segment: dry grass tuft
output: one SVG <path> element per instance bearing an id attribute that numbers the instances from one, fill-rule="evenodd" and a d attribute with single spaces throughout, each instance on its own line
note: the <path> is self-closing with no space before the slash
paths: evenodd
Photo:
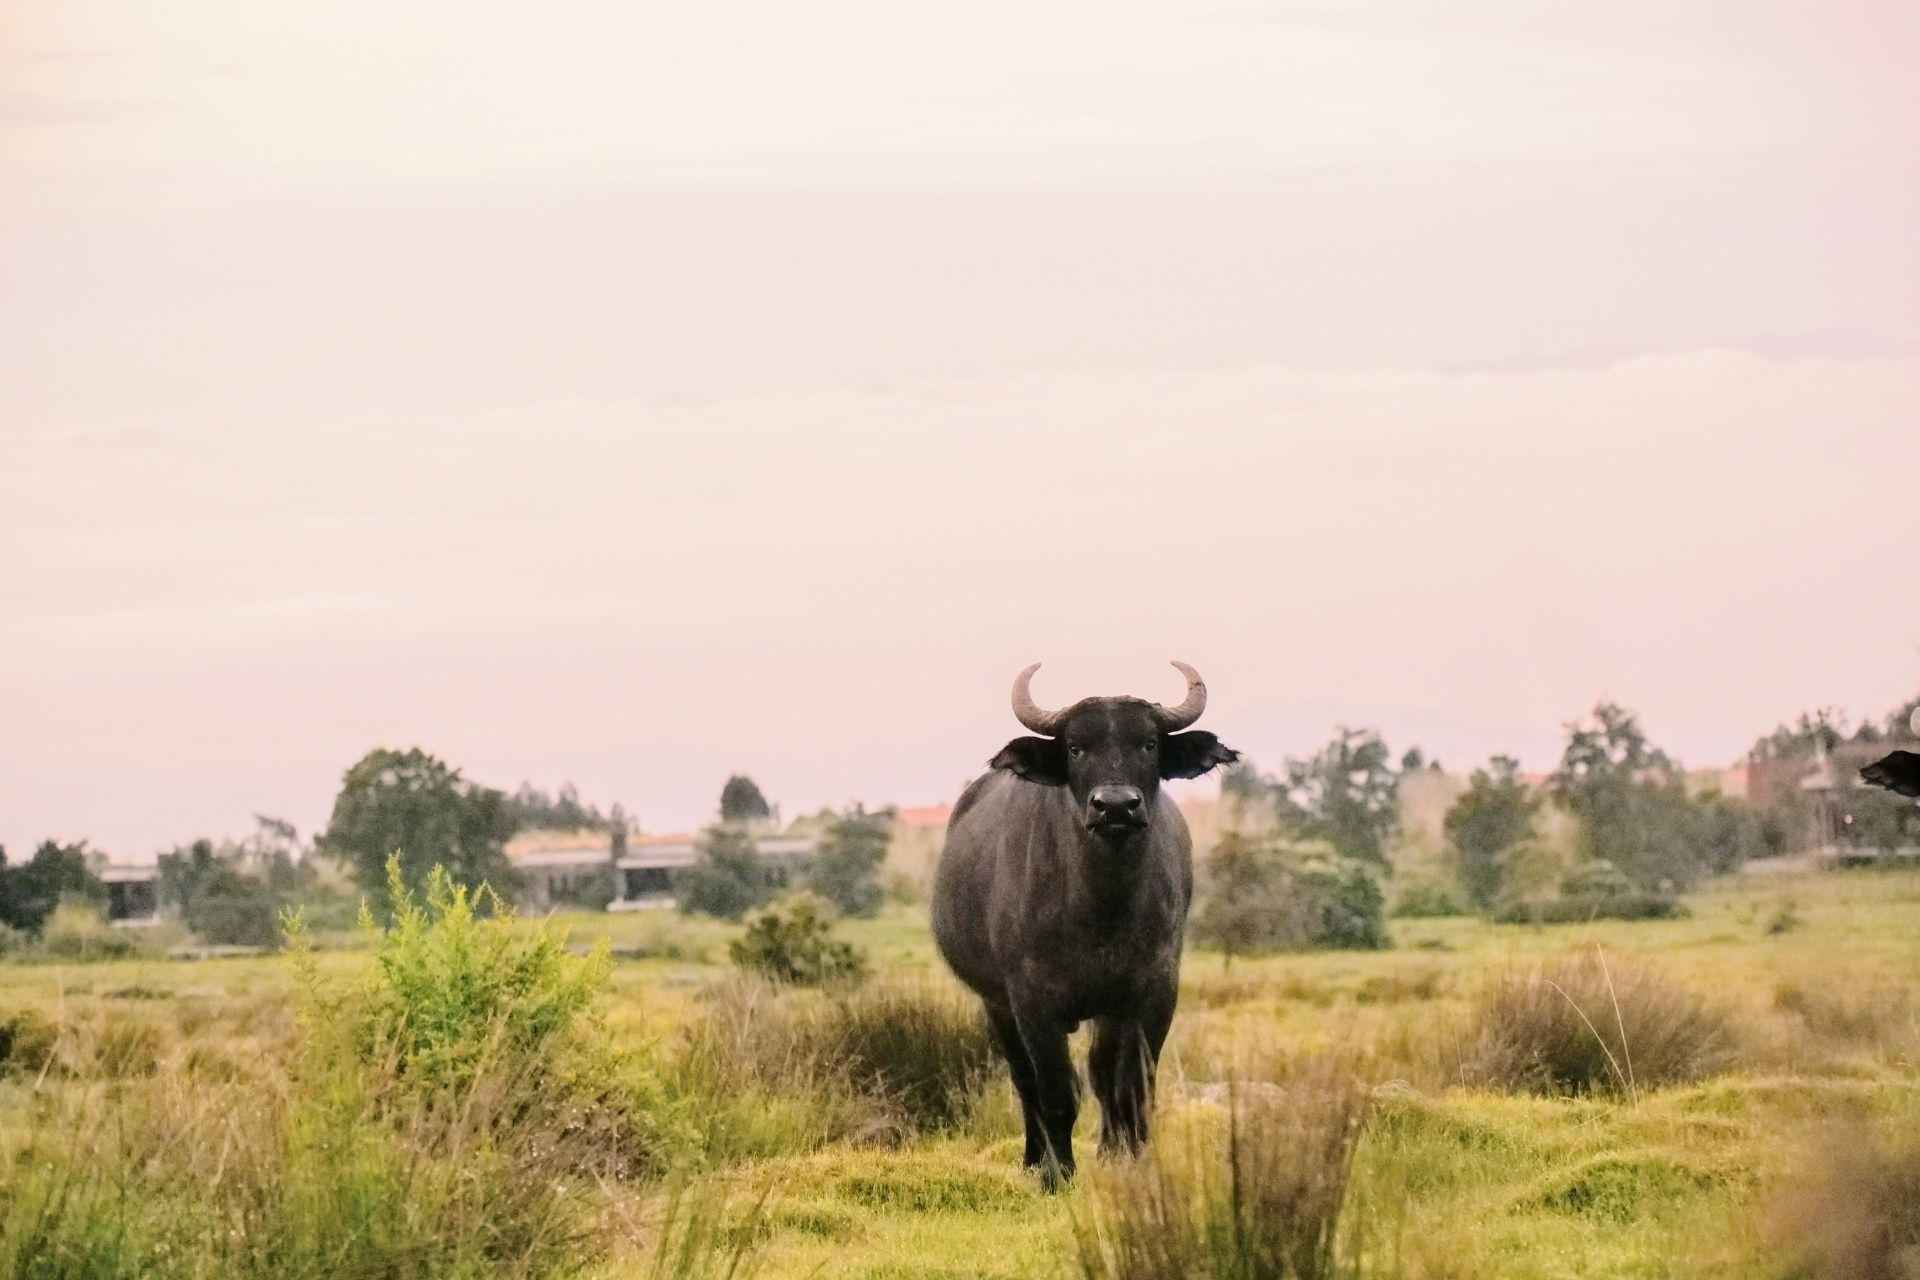
<path id="1" fill-rule="evenodd" d="M 1798 1017 L 1812 1034 L 1830 1041 L 1869 1046 L 1881 1050 L 1911 1049 L 1920 1039 L 1920 1011 L 1908 986 L 1883 980 L 1833 985 L 1816 985 L 1791 980 L 1780 983 L 1773 992 L 1775 1009 Z"/>
<path id="2" fill-rule="evenodd" d="M 1920 1277 L 1920 1142 L 1885 1143 L 1859 1124 L 1839 1124 L 1821 1135 L 1816 1145 L 1819 1155 L 1811 1175 L 1774 1198 L 1765 1223 L 1765 1234 L 1788 1264 L 1784 1274 L 1804 1280 L 1915 1280 Z"/>
<path id="3" fill-rule="evenodd" d="M 1356 1148 L 1367 1116 L 1367 1090 L 1350 1064 L 1323 1058 L 1283 1089 L 1272 1085 L 1230 1092 L 1224 1134 L 1209 1134 L 1202 1125 L 1164 1134 L 1145 1157 L 1093 1171 L 1088 1212 L 1075 1218 L 1076 1262 L 1086 1280 L 1317 1280 L 1342 1274 L 1342 1225 Z"/>
<path id="4" fill-rule="evenodd" d="M 1477 1010 L 1461 1073 L 1466 1084 L 1553 1094 L 1611 1093 L 1633 1097 L 1643 1089 L 1701 1078 L 1731 1065 L 1737 1055 L 1729 1012 L 1644 965 L 1622 964 L 1596 949 L 1564 958 L 1532 972 L 1507 974 L 1496 981 Z"/>
<path id="5" fill-rule="evenodd" d="M 927 980 L 893 979 L 829 993 L 802 992 L 745 976 L 720 983 L 710 992 L 704 1016 L 692 1025 L 683 1062 L 690 1089 L 723 1100 L 747 1090 L 781 1097 L 798 1106 L 820 1142 L 843 1136 L 891 1146 L 914 1134 L 962 1127 L 976 1110 L 984 1086 L 996 1073 L 993 1047 L 978 1009 L 958 992 Z"/>

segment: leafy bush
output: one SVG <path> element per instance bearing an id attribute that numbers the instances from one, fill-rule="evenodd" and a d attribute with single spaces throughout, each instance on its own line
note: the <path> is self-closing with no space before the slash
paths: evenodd
<path id="1" fill-rule="evenodd" d="M 1598 897 L 1627 895 L 1633 891 L 1633 882 L 1605 858 L 1595 858 L 1570 869 L 1563 878 L 1559 888 L 1563 897 Z"/>
<path id="2" fill-rule="evenodd" d="M 832 919 L 827 903 L 812 893 L 795 893 L 758 913 L 742 936 L 730 943 L 729 952 L 734 965 L 780 982 L 807 986 L 858 981 L 866 975 L 866 957 L 850 943 L 832 937 Z"/>
<path id="3" fill-rule="evenodd" d="M 735 921 L 773 896 L 773 876 L 750 835 L 737 828 L 722 826 L 708 829 L 701 834 L 696 862 L 679 874 L 674 887 L 679 908 L 683 913 L 708 915 Z"/>
<path id="4" fill-rule="evenodd" d="M 1648 968 L 1611 962 L 1598 949 L 1564 958 L 1533 972 L 1504 974 L 1482 1000 L 1474 1018 L 1475 1032 L 1462 1071 L 1467 1083 L 1543 1093 L 1612 1093 L 1633 1096 L 1645 1088 L 1695 1079 L 1722 1069 L 1733 1061 L 1735 1044 L 1730 1013 Z"/>
<path id="5" fill-rule="evenodd" d="M 1441 880 L 1431 878 L 1411 881 L 1404 886 L 1390 913 L 1397 918 L 1442 918 L 1466 915 L 1465 907 L 1455 898 L 1452 889 Z"/>
<path id="6" fill-rule="evenodd" d="M 375 968 L 361 1013 L 360 1039 L 370 1053 L 390 1055 L 394 1071 L 409 1088 L 470 1087 L 484 1068 L 542 1075 L 550 1071 L 552 1054 L 607 980 L 611 963 L 604 939 L 586 958 L 567 953 L 560 937 L 542 927 L 523 935 L 510 928 L 511 910 L 495 899 L 490 919 L 475 915 L 476 900 L 492 895 L 486 887 L 472 893 L 437 867 L 428 873 L 424 902 L 415 899 L 397 858 L 389 863 L 388 897 L 393 926 L 381 932 L 368 911 L 361 922 L 373 947 Z"/>
<path id="7" fill-rule="evenodd" d="M 1378 882 L 1363 865 L 1348 859 L 1316 859 L 1303 862 L 1296 870 L 1291 891 L 1302 900 L 1299 909 L 1304 920 L 1303 936 L 1312 947 L 1340 949 L 1383 949 L 1389 945 L 1385 924 L 1384 897 Z"/>
<path id="8" fill-rule="evenodd" d="M 296 865 L 286 847 L 276 847 L 262 858 L 260 849 L 201 839 L 161 854 L 157 860 L 158 892 L 161 903 L 178 917 L 202 942 L 210 945 L 272 947 L 281 943 L 280 917 L 283 903 L 313 901 L 318 913 L 325 896 L 313 867 Z M 271 819 L 260 819 L 263 830 L 292 841 L 292 827 Z"/>
<path id="9" fill-rule="evenodd" d="M 1367 1091 L 1350 1068 L 1323 1065 L 1282 1091 L 1256 1090 L 1229 1098 L 1225 1142 L 1207 1140 L 1201 1134 L 1166 1135 L 1140 1160 L 1095 1169 L 1087 1213 L 1075 1215 L 1076 1262 L 1086 1280 L 1321 1280 L 1345 1274 L 1340 1255 L 1342 1225 L 1355 1153 L 1367 1116 Z"/>
<path id="10" fill-rule="evenodd" d="M 1724 795 L 1716 790 L 1693 799 L 1690 840 L 1709 869 L 1721 873 L 1736 870 L 1750 859 L 1765 856 L 1777 841 L 1764 815 L 1743 798 Z"/>
<path id="11" fill-rule="evenodd" d="M 1550 898 L 1511 902 L 1502 906 L 1492 917 L 1497 924 L 1553 924 L 1582 923 L 1598 920 L 1653 920 L 1685 918 L 1690 912 L 1672 895 L 1630 891 L 1629 893 Z"/>
<path id="12" fill-rule="evenodd" d="M 137 931 L 113 927 L 102 919 L 98 907 L 85 900 L 67 900 L 56 908 L 43 927 L 38 952 L 47 958 L 74 961 L 94 961 L 122 959 L 150 952 L 150 944 Z"/>
<path id="13" fill-rule="evenodd" d="M 331 1083 L 326 1094 L 377 1130 L 358 1139 L 383 1149 L 396 1141 L 410 1161 L 422 1153 L 454 1161 L 472 1187 L 443 1208 L 449 1220 L 485 1213 L 485 1224 L 472 1241 L 484 1257 L 528 1271 L 535 1260 L 555 1260 L 579 1238 L 577 1183 L 615 1183 L 661 1169 L 672 1147 L 688 1140 L 645 1053 L 618 1055 L 587 1014 L 612 967 L 605 940 L 586 956 L 573 955 L 546 925 L 524 930 L 488 888 L 471 892 L 437 866 L 428 871 L 423 898 L 413 896 L 397 857 L 389 862 L 386 913 L 392 926 L 380 930 L 370 909 L 361 914 L 375 963 L 360 989 L 338 999 L 320 983 L 299 921 L 288 923 L 307 999 L 311 1073 Z"/>
<path id="14" fill-rule="evenodd" d="M 273 893 L 264 882 L 252 877 L 237 877 L 203 889 L 183 915 L 184 923 L 203 941 L 212 945 L 273 947 L 281 941 L 279 909 Z"/>
<path id="15" fill-rule="evenodd" d="M 1378 949 L 1387 946 L 1383 892 L 1369 870 L 1358 862 L 1331 854 L 1323 846 L 1290 844 L 1230 833 L 1220 841 L 1207 863 L 1205 884 L 1192 926 L 1194 939 L 1200 945 L 1233 954 L 1312 949 Z"/>
<path id="16" fill-rule="evenodd" d="M 844 915 L 868 918 L 877 914 L 884 896 L 878 875 L 891 839 L 892 811 L 869 813 L 857 806 L 830 824 L 806 879 L 806 887 L 832 903 Z"/>

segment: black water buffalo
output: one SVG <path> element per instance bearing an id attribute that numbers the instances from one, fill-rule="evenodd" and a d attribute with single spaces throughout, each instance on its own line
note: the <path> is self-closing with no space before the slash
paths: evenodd
<path id="1" fill-rule="evenodd" d="M 1207 690 L 1196 671 L 1176 661 L 1188 684 L 1187 698 L 1173 709 L 1130 697 L 1088 698 L 1058 712 L 1040 709 L 1028 691 L 1036 664 L 1021 672 L 1013 687 L 1014 716 L 1039 736 L 1014 738 L 991 760 L 991 771 L 968 786 L 954 808 L 932 898 L 932 926 L 940 951 L 957 976 L 979 995 L 1023 1106 L 1028 1167 L 1040 1167 L 1049 1186 L 1074 1172 L 1071 1134 L 1077 1111 L 1076 1080 L 1066 1037 L 1084 1020 L 1095 1024 L 1088 1070 L 1101 1111 L 1101 1149 L 1135 1150 L 1146 1141 L 1155 1068 L 1174 1013 L 1184 930 L 1192 888 L 1191 841 L 1182 815 L 1158 786 L 1163 778 L 1195 778 L 1238 757 L 1209 732 L 1182 732 L 1204 711 Z"/>
<path id="2" fill-rule="evenodd" d="M 1862 778 L 1868 783 L 1885 788 L 1905 797 L 1920 798 L 1920 754 L 1897 750 L 1859 770 Z"/>
<path id="3" fill-rule="evenodd" d="M 1861 777 L 1870 784 L 1882 787 L 1909 798 L 1920 798 L 1920 753 L 1896 750 L 1860 770 Z M 1909 727 L 1915 737 L 1920 739 L 1920 706 L 1910 712 Z"/>

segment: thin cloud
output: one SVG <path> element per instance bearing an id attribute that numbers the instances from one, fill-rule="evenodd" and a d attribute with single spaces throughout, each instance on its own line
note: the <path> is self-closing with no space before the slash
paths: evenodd
<path id="1" fill-rule="evenodd" d="M 123 120 L 152 118 L 178 111 L 184 104 L 178 101 L 82 99 L 16 90 L 0 90 L 0 129 L 23 129 L 32 127 L 77 124 L 98 124 Z"/>
<path id="2" fill-rule="evenodd" d="M 1607 368 L 1451 375 L 1430 370 L 1303 371 L 1274 366 L 943 382 L 931 389 L 734 397 L 695 407 L 634 398 L 540 404 L 340 428 L 313 417 L 236 428 L 174 423 L 124 466 L 98 442 L 40 436 L 15 457 L 37 477 L 0 512 L 0 594 L 11 614 L 59 621 L 7 628 L 0 717 L 32 752 L 0 772 L 9 843 L 63 828 L 60 778 L 115 777 L 88 810 L 95 837 L 133 850 L 228 827 L 268 801 L 306 826 L 323 819 L 338 770 L 374 742 L 422 742 L 491 780 L 597 778 L 659 828 L 699 820 L 718 777 L 746 766 L 790 806 L 944 796 L 1004 734 L 1004 681 L 1036 658 L 1065 689 L 1154 688 L 1169 655 L 1197 662 L 1215 689 L 1219 728 L 1267 762 L 1349 720 L 1465 763 L 1505 750 L 1542 765 L 1560 726 L 1606 689 L 1636 707 L 1685 760 L 1718 764 L 1803 705 L 1889 706 L 1911 686 L 1920 605 L 1842 549 L 1825 511 L 1844 509 L 1846 545 L 1903 537 L 1920 450 L 1907 418 L 1920 393 L 1920 360 L 1777 360 L 1713 350 L 1639 357 Z M 186 795 L 138 777 L 140 759 L 183 750 L 209 762 Z"/>

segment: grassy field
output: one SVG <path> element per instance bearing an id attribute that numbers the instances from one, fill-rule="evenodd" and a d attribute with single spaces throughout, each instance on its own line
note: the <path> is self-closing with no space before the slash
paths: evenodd
<path id="1" fill-rule="evenodd" d="M 1469 919 L 1395 920 L 1393 950 L 1248 959 L 1191 953 L 1165 1071 L 1156 1146 L 1169 1169 L 1219 1163 L 1241 1098 L 1306 1099 L 1331 1072 L 1353 1083 L 1364 1120 L 1339 1199 L 1329 1274 L 1429 1277 L 1760 1277 L 1903 1274 L 1898 1224 L 1889 1250 L 1864 1239 L 1912 1207 L 1916 1184 L 1901 1163 L 1919 1135 L 1920 872 L 1731 877 L 1689 897 L 1686 920 L 1504 927 Z M 1066 1194 L 1046 1196 L 1019 1169 L 1018 1116 L 999 1070 L 950 1106 L 934 1092 L 876 1098 L 859 1077 L 874 1055 L 976 1055 L 982 1050 L 932 951 L 923 910 L 896 908 L 879 920 L 843 924 L 902 1003 L 831 1015 L 828 996 L 747 989 L 728 975 L 729 926 L 662 913 L 554 917 L 576 946 L 606 936 L 615 952 L 587 1022 L 625 1057 L 654 1064 L 653 1096 L 674 1115 L 673 1156 L 638 1176 L 587 1178 L 566 1194 L 586 1197 L 596 1246 L 538 1252 L 543 1264 L 439 1266 L 414 1254 L 368 1274 L 721 1275 L 735 1258 L 758 1275 L 885 1278 L 1167 1274 L 1114 1262 L 1135 1171 L 1100 1161 Z M 0 1018 L 58 1042 L 35 1051 L 29 1034 L 0 1032 L 1 1275 L 220 1274 L 168 1263 L 165 1229 L 122 1220 L 182 1144 L 180 1185 L 217 1199 L 245 1137 L 193 1145 L 180 1135 L 262 1097 L 297 1094 L 300 986 L 287 957 L 230 960 L 0 965 Z M 1491 1043 L 1578 1006 L 1573 1038 L 1608 1047 L 1596 1090 L 1557 1090 L 1487 1068 Z M 48 1262 L 28 1231 L 64 1240 L 77 1231 L 115 1231 L 148 1254 Z M 372 965 L 365 949 L 319 951 L 310 981 L 351 987 Z M 90 1126 L 125 1134 L 164 1101 L 179 1110 L 151 1123 L 172 1136 L 89 1146 L 71 1135 Z M 1232 1135 L 1309 1164 L 1311 1141 L 1282 1125 Z M 29 1180 L 62 1161 L 62 1193 L 26 1213 Z M 92 1218 L 67 1221 L 74 1187 L 90 1187 Z M 661 1220 L 679 1224 L 680 1255 L 661 1252 Z M 1173 1195 L 1202 1199 L 1203 1172 Z M 80 1160 L 111 1167 L 91 1186 Z M 1091 1105 L 1079 1139 L 1092 1150 Z M 1706 1039 L 1682 1041 L 1700 1018 Z"/>

